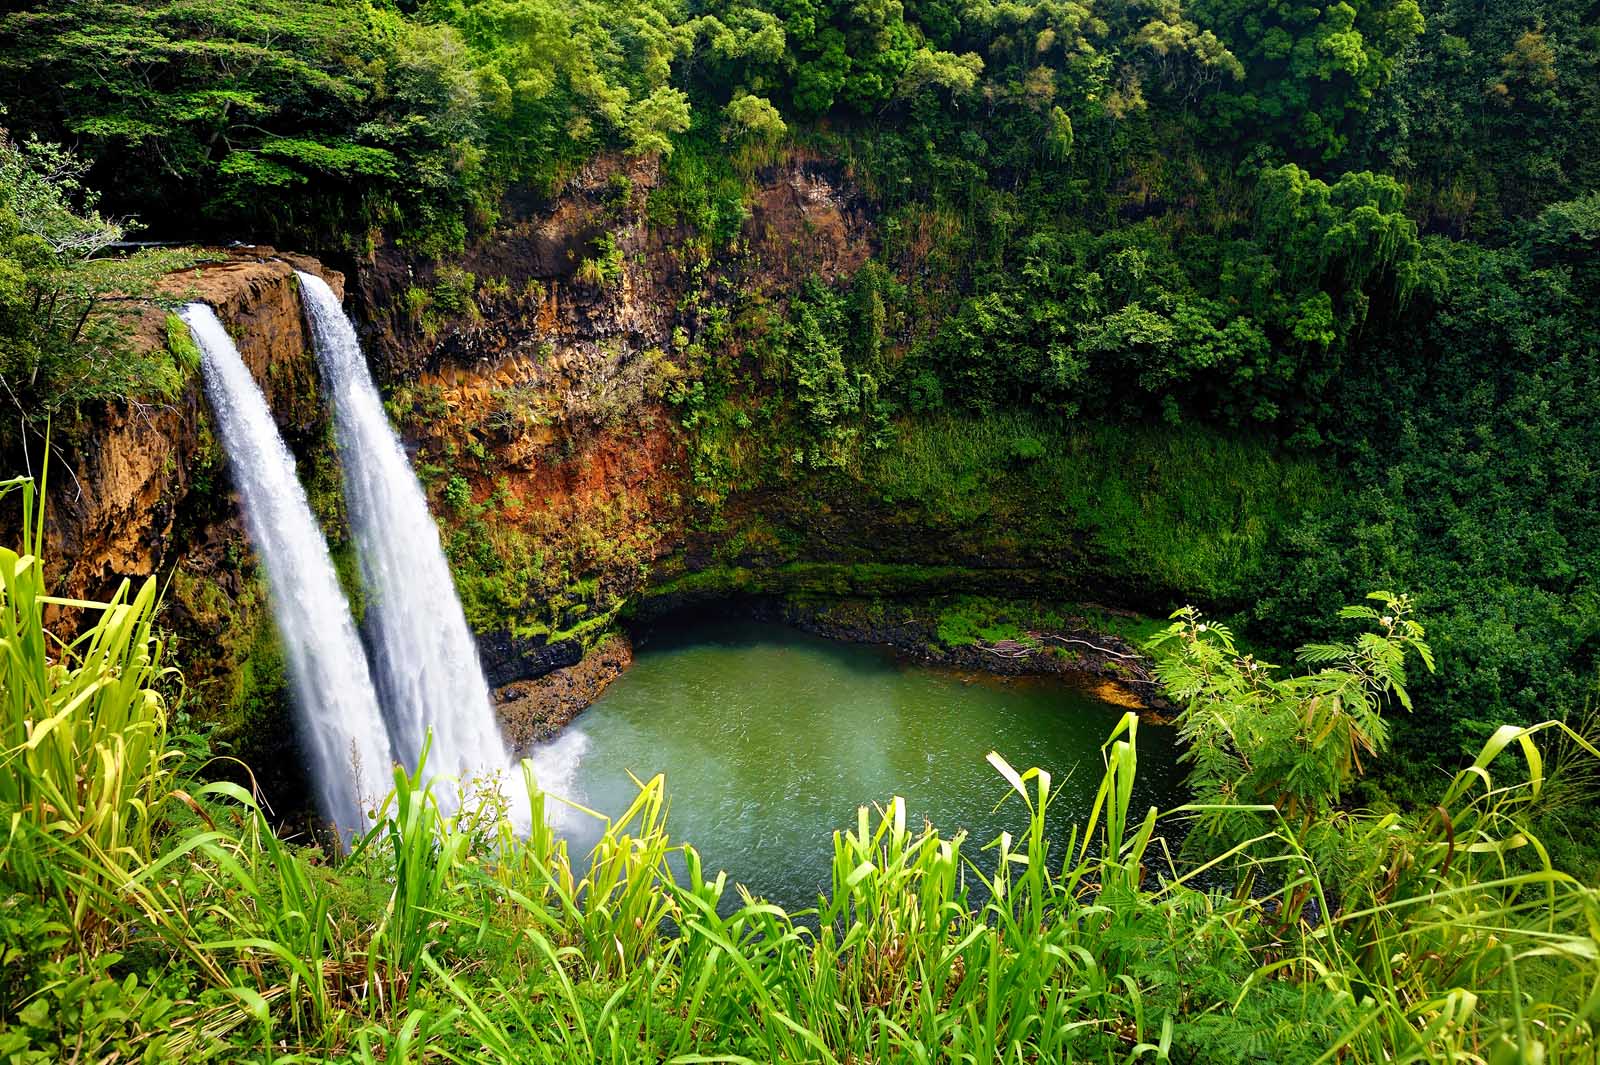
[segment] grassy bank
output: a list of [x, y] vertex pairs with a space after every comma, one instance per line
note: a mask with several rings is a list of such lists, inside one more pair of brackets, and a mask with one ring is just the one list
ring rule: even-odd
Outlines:
[[1338, 481], [1321, 462], [1284, 457], [1262, 440], [1199, 426], [1167, 427], [1064, 422], [1022, 411], [975, 418], [945, 416], [902, 422], [894, 445], [872, 459], [865, 476], [868, 484], [888, 501], [914, 503], [939, 520], [962, 526], [982, 523], [1021, 542], [1075, 542], [1083, 544], [1106, 581], [1177, 592], [1215, 603], [1236, 600], [1259, 572], [1273, 535], [1290, 522], [1337, 505]]

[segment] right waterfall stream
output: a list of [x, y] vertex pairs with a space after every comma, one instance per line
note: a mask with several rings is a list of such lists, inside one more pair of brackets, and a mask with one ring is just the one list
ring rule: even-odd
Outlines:
[[[427, 499], [399, 439], [389, 423], [354, 328], [328, 284], [314, 274], [298, 272], [304, 306], [327, 392], [332, 403], [350, 523], [368, 596], [363, 626], [368, 636], [375, 681], [398, 759], [414, 769], [427, 734], [432, 733], [428, 775], [453, 774], [464, 786], [484, 775], [498, 773], [515, 817], [524, 821], [528, 813], [519, 775], [500, 731], [474, 641], [460, 604]], [[533, 753], [539, 787], [561, 794], [577, 754], [567, 743], [560, 758], [552, 751]]]

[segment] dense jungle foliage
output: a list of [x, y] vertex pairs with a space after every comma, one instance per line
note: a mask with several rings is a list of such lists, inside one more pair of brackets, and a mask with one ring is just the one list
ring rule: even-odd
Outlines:
[[[1350, 586], [1410, 586], [1432, 619], [1445, 668], [1424, 686], [1432, 711], [1399, 724], [1403, 750], [1466, 754], [1499, 722], [1578, 712], [1600, 666], [1600, 419], [1594, 387], [1600, 343], [1600, 17], [1581, 3], [1354, 0], [1328, 4], [1242, 0], [647, 0], [261, 0], [45, 1], [0, 18], [0, 92], [11, 134], [0, 214], [0, 317], [8, 339], [3, 384], [33, 414], [101, 396], [160, 391], [171, 370], [119, 355], [96, 293], [133, 291], [138, 259], [108, 260], [102, 250], [134, 218], [151, 239], [269, 239], [340, 258], [392, 243], [439, 262], [493, 232], [508, 190], [549, 195], [598, 151], [662, 156], [665, 182], [651, 196], [651, 221], [700, 234], [685, 253], [709, 260], [736, 253], [755, 166], [785, 150], [840, 158], [871, 201], [882, 249], [850, 283], [779, 293], [781, 320], [752, 336], [705, 317], [694, 340], [706, 397], [734, 378], [721, 351], [753, 340], [775, 360], [803, 467], [849, 470], [875, 492], [880, 459], [929, 428], [1015, 416], [1046, 425], [1015, 443], [1028, 456], [1061, 427], [1187, 427], [1262, 441], [1260, 463], [1318, 461], [1324, 483], [1304, 508], [1276, 502], [1243, 566], [1208, 579], [1156, 585], [1151, 607], [1194, 598], [1231, 614], [1259, 643], [1280, 648], [1311, 638]], [[615, 245], [580, 265], [597, 285], [623, 268]], [[984, 478], [981, 470], [951, 469], [929, 507]], [[1137, 460], [1115, 474], [1137, 483]]]
[[[396, 248], [436, 280], [413, 307], [424, 328], [473, 311], [476, 280], [453, 263], [526, 203], [549, 203], [588, 161], [616, 153], [660, 162], [645, 213], [701, 277], [741, 255], [759, 171], [784, 157], [836, 162], [872, 217], [875, 253], [852, 277], [686, 304], [670, 391], [704, 500], [763, 484], [839, 486], [946, 526], [996, 521], [1046, 543], [1087, 543], [1115, 593], [1148, 610], [1196, 601], [1152, 647], [1189, 747], [1196, 804], [1181, 852], [1172, 817], [1127, 808], [1136, 723], [1109, 738], [1097, 813], [1069, 841], [1042, 838], [1051, 778], [997, 763], [1001, 783], [1036, 813], [1028, 840], [970, 841], [907, 828], [896, 804], [835, 836], [834, 885], [814, 912], [793, 915], [741, 896], [665, 833], [665, 785], [653, 779], [588, 859], [547, 833], [516, 839], [499, 800], [463, 816], [404, 772], [372, 830], [337, 860], [283, 844], [250, 794], [215, 778], [205, 739], [183, 731], [180, 678], [163, 667], [152, 584], [101, 607], [50, 600], [32, 518], [19, 554], [0, 553], [0, 1060], [902, 1061], [1588, 1061], [1596, 1045], [1600, 900], [1563, 869], [1593, 864], [1595, 755], [1582, 725], [1600, 662], [1600, 8], [1531, 0], [40, 0], [0, 12], [0, 410], [0, 434], [68, 433], [94, 402], [170, 398], [192, 368], [192, 347], [137, 350], [120, 310], [193, 255], [152, 243], [276, 242], [349, 266]], [[614, 234], [598, 234], [572, 281], [603, 290], [628, 267]], [[44, 606], [86, 611], [83, 633], [65, 645], [42, 629]], [[783, 469], [740, 467], [724, 442], [757, 436]], [[465, 478], [447, 478], [443, 501], [463, 516], [477, 506]], [[1342, 610], [1352, 588], [1410, 589]], [[467, 580], [468, 610], [505, 605]]]
[[[792, 914], [737, 889], [667, 833], [665, 781], [650, 778], [585, 860], [544, 825], [556, 808], [523, 762], [526, 786], [462, 781], [467, 803], [399, 767], [371, 826], [335, 858], [279, 840], [257, 800], [238, 784], [195, 781], [210, 752], [168, 709], [182, 682], [164, 663], [154, 579], [92, 605], [76, 640], [57, 641], [42, 626], [48, 597], [33, 483], [8, 481], [0, 490], [23, 495], [22, 550], [0, 553], [0, 1056], [14, 1064], [57, 1061], [710, 1062], [1577, 1062], [1592, 1056], [1600, 1015], [1600, 892], [1559, 870], [1529, 826], [1564, 810], [1600, 752], [1557, 722], [1501, 729], [1420, 813], [1346, 813], [1339, 800], [1387, 744], [1384, 712], [1410, 703], [1409, 675], [1434, 661], [1409, 599], [1383, 592], [1340, 612], [1346, 641], [1304, 647], [1292, 677], [1236, 651], [1229, 630], [1186, 608], [1152, 646], [1190, 747], [1195, 804], [1164, 813], [1129, 802], [1139, 763], [1139, 716], [1130, 712], [1110, 734], [1091, 814], [1063, 840], [1047, 837], [1045, 813], [1060, 787], [1046, 770], [1019, 771], [993, 752], [997, 796], [1027, 808], [1027, 832], [986, 842], [909, 825], [899, 798], [834, 832], [830, 883], [813, 909]], [[527, 801], [534, 831], [514, 831], [509, 803]], [[1169, 842], [1183, 820], [1195, 822], [1180, 853]]]

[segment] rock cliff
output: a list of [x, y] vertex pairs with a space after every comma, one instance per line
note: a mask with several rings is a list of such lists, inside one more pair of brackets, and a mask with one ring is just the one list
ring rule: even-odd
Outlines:
[[[209, 493], [224, 486], [211, 477], [217, 462], [199, 375], [191, 375], [180, 396], [170, 402], [106, 404], [85, 414], [85, 430], [54, 474], [47, 515], [47, 532], [56, 588], [67, 597], [99, 597], [123, 579], [148, 577], [169, 568], [197, 545], [191, 536], [174, 536], [176, 524], [196, 488], [208, 496], [204, 508], [219, 526], [204, 531], [203, 540], [240, 534], [233, 507], [213, 508]], [[315, 393], [315, 365], [298, 302], [295, 268], [315, 270], [342, 292], [343, 276], [308, 258], [280, 255], [268, 247], [220, 253], [221, 260], [167, 278], [161, 286], [164, 298], [210, 303], [229, 328], [247, 365], [262, 387], [287, 439], [304, 441], [319, 432], [325, 421]], [[136, 343], [155, 347], [166, 343], [166, 311], [155, 305], [142, 310]]]
[[414, 460], [435, 501], [471, 622], [485, 636], [497, 681], [536, 676], [604, 633], [619, 609], [644, 586], [659, 559], [682, 552], [700, 524], [694, 513], [705, 486], [696, 483], [678, 386], [700, 376], [709, 354], [722, 364], [738, 357], [735, 340], [705, 341], [741, 307], [769, 300], [776, 309], [809, 276], [831, 281], [857, 270], [875, 249], [875, 228], [862, 198], [835, 164], [800, 154], [757, 172], [738, 233], [722, 246], [653, 206], [663, 178], [657, 161], [601, 157], [578, 171], [558, 197], [546, 204], [508, 200], [503, 224], [445, 265], [382, 246], [353, 269], [352, 298], [375, 364], [392, 385], [391, 410], [415, 447]]
[[[856, 269], [872, 252], [873, 230], [866, 209], [835, 166], [799, 156], [761, 172], [736, 239], [716, 248], [686, 225], [651, 215], [650, 198], [662, 178], [657, 162], [610, 157], [592, 161], [549, 201], [513, 194], [501, 224], [446, 264], [383, 246], [350, 267], [349, 303], [441, 521], [485, 655], [519, 734], [538, 735], [597, 693], [627, 662], [625, 641], [604, 639], [619, 608], [644, 585], [653, 561], [682, 548], [694, 495], [682, 431], [666, 390], [692, 370], [687, 343], [727, 308], [729, 293], [782, 292], [807, 276], [837, 277]], [[281, 721], [284, 693], [275, 635], [197, 374], [171, 402], [110, 404], [86, 412], [70, 440], [57, 439], [47, 522], [56, 590], [70, 597], [103, 598], [122, 580], [156, 576], [168, 581], [165, 615], [197, 714], [220, 723], [223, 739], [247, 741], [257, 765], [294, 760]], [[168, 277], [161, 287], [164, 305], [199, 299], [214, 306], [264, 390], [347, 576], [338, 473], [292, 271], [313, 269], [344, 295], [345, 275], [306, 258], [255, 246], [212, 253], [200, 267]], [[152, 304], [138, 318], [139, 344], [168, 343], [167, 310]], [[480, 565], [459, 564], [475, 551]]]
[[[827, 479], [750, 485], [729, 495], [729, 479], [705, 479], [689, 388], [705, 386], [709, 367], [738, 379], [722, 382], [726, 394], [756, 394], [776, 386], [742, 338], [760, 334], [804, 280], [847, 278], [872, 256], [877, 232], [862, 198], [835, 164], [798, 154], [757, 172], [736, 228], [719, 243], [658, 206], [662, 170], [655, 161], [601, 157], [578, 171], [555, 198], [511, 195], [500, 224], [445, 263], [383, 245], [348, 266], [350, 306], [432, 504], [508, 725], [519, 739], [542, 737], [588, 703], [630, 660], [614, 621], [653, 587], [667, 604], [732, 594], [875, 595], [885, 579], [925, 594], [985, 580], [981, 570], [1035, 585], [1046, 567], [992, 535], [980, 551], [925, 535], [912, 518]], [[199, 713], [221, 723], [223, 737], [244, 741], [255, 765], [293, 765], [276, 641], [197, 377], [170, 404], [108, 406], [90, 413], [68, 456], [72, 476], [55, 475], [49, 522], [59, 589], [70, 596], [102, 596], [124, 577], [169, 576], [168, 617]], [[294, 267], [317, 270], [342, 292], [344, 277], [310, 260], [252, 247], [167, 279], [164, 292], [174, 301], [201, 299], [215, 306], [268, 397], [347, 577], [339, 476], [293, 277]], [[143, 344], [166, 343], [166, 312], [152, 307], [139, 322]]]

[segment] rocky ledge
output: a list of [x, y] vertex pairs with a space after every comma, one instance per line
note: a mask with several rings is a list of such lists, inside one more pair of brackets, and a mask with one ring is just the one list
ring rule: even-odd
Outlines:
[[633, 652], [631, 643], [625, 634], [617, 633], [604, 638], [575, 664], [555, 669], [540, 677], [515, 681], [495, 689], [497, 710], [507, 741], [517, 750], [550, 738], [596, 700], [608, 685], [632, 664]]
[[[88, 431], [63, 455], [48, 498], [47, 534], [58, 594], [76, 598], [104, 596], [124, 578], [140, 579], [166, 569], [189, 544], [174, 534], [175, 519], [196, 482], [195, 473], [207, 466], [207, 408], [198, 374], [172, 400], [106, 403], [84, 413]], [[153, 350], [167, 343], [166, 305], [194, 301], [210, 303], [236, 339], [242, 357], [263, 390], [286, 435], [306, 437], [324, 417], [316, 398], [315, 364], [301, 314], [294, 271], [298, 268], [319, 274], [341, 293], [344, 277], [309, 258], [281, 253], [269, 247], [204, 251], [202, 265], [170, 275], [161, 281], [159, 299], [139, 311], [135, 343]]]
[[764, 604], [762, 615], [828, 638], [887, 646], [911, 660], [946, 668], [1013, 676], [1052, 675], [1083, 682], [1100, 700], [1144, 712], [1161, 721], [1175, 708], [1160, 695], [1149, 658], [1121, 636], [1109, 633], [1081, 618], [1028, 621], [1026, 611], [1019, 613], [1015, 632], [996, 638], [975, 638], [968, 642], [950, 643], [940, 633], [941, 606], [936, 602], [847, 599], [828, 601], [793, 599]]

